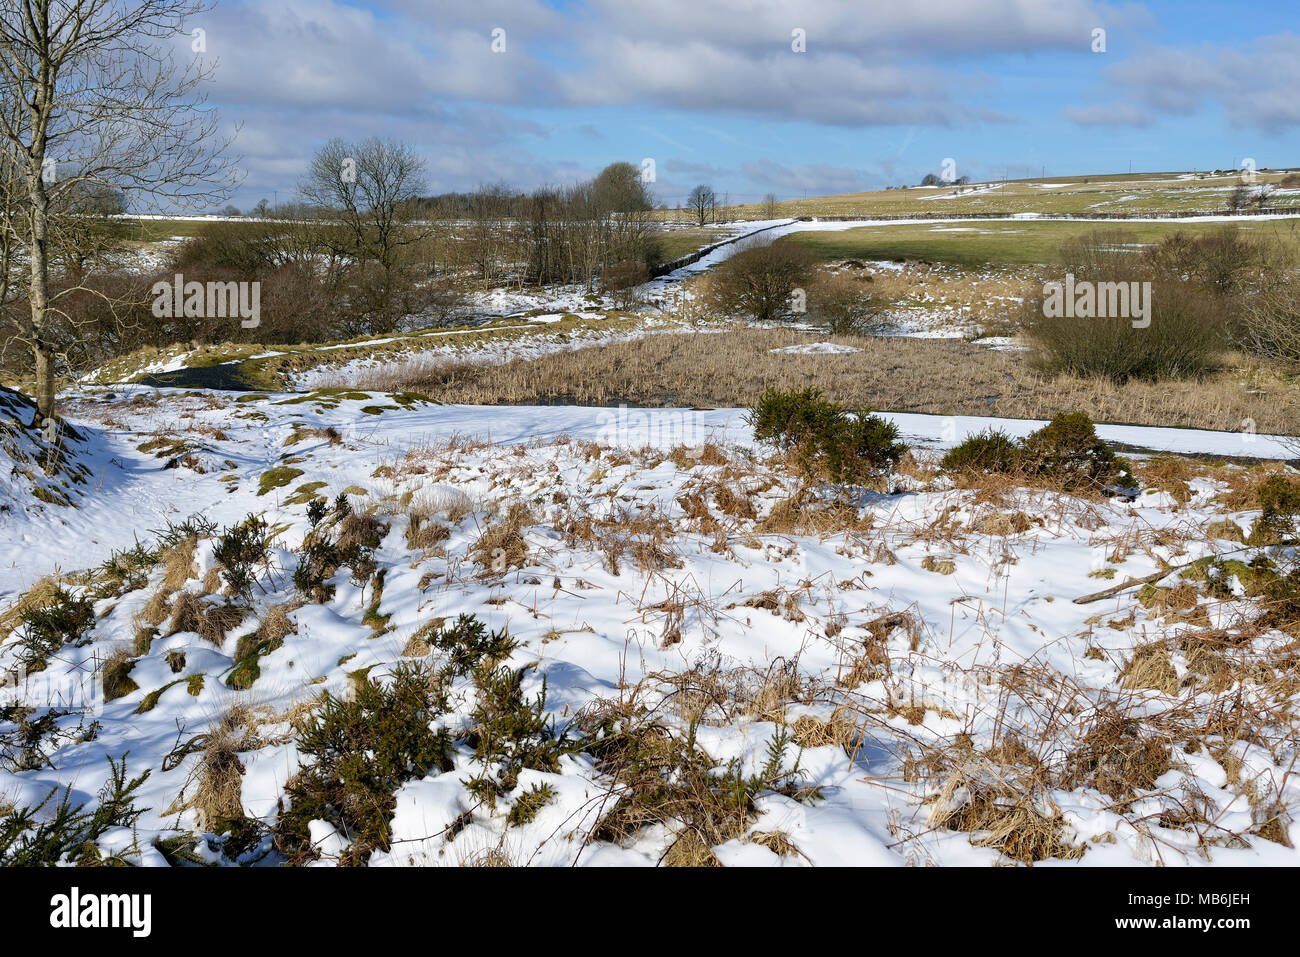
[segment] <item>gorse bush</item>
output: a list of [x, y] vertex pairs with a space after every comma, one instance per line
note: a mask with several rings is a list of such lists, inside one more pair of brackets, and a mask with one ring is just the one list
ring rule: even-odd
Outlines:
[[897, 441], [899, 432], [896, 427], [864, 409], [851, 411], [824, 398], [820, 390], [809, 388], [786, 392], [768, 390], [749, 411], [746, 422], [753, 428], [756, 439], [790, 455], [796, 467], [806, 478], [824, 480], [841, 484], [864, 484], [877, 481], [894, 469], [907, 450], [907, 446]]
[[87, 597], [75, 597], [62, 587], [58, 587], [47, 601], [23, 610], [20, 617], [25, 629], [17, 654], [20, 664], [30, 673], [43, 670], [52, 655], [68, 643], [79, 640], [95, 621], [92, 602]]
[[820, 790], [804, 786], [798, 758], [788, 767], [789, 733], [782, 727], [768, 743], [766, 761], [756, 773], [746, 773], [738, 758], [720, 766], [697, 745], [694, 725], [683, 734], [675, 733], [644, 714], [613, 708], [583, 716], [581, 727], [590, 735], [586, 750], [595, 758], [597, 771], [611, 782], [611, 793], [619, 795], [593, 829], [592, 839], [622, 843], [632, 840], [644, 827], [663, 826], [676, 836], [661, 862], [669, 866], [718, 865], [711, 847], [742, 836], [757, 815], [759, 798], [775, 793], [808, 804], [821, 798]]
[[294, 862], [315, 858], [308, 825], [313, 819], [329, 822], [351, 843], [344, 862], [361, 863], [374, 849], [388, 849], [396, 790], [407, 781], [452, 769], [453, 742], [448, 732], [432, 728], [449, 707], [442, 686], [426, 668], [401, 664], [385, 685], [369, 677], [358, 683], [350, 700], [326, 694], [322, 707], [307, 720], [299, 732], [297, 747], [310, 761], [285, 789], [290, 802], [276, 829], [276, 846]]
[[[52, 755], [66, 743], [93, 741], [102, 727], [96, 719], [86, 725], [84, 714], [65, 710], [49, 709], [41, 711], [20, 705], [0, 705], [0, 770], [15, 772], [29, 771], [50, 766]], [[78, 719], [75, 727], [62, 719], [73, 716]]]
[[340, 494], [329, 512], [315, 500], [308, 505], [308, 516], [312, 526], [299, 551], [299, 562], [293, 574], [294, 588], [314, 602], [323, 603], [332, 599], [334, 588], [329, 581], [341, 567], [352, 569], [352, 581], [360, 586], [374, 577], [377, 566], [372, 556], [387, 530], [387, 526], [371, 515], [358, 513], [353, 510], [345, 495]]
[[842, 414], [840, 406], [824, 398], [819, 389], [809, 388], [802, 390], [782, 391], [768, 390], [748, 413], [747, 422], [754, 431], [756, 439], [774, 445], [779, 451], [787, 451], [807, 436], [830, 428]]
[[239, 524], [223, 531], [214, 547], [214, 557], [222, 565], [227, 582], [234, 594], [246, 599], [251, 595], [252, 588], [256, 581], [256, 567], [266, 561], [268, 556], [267, 523], [261, 516], [250, 514]]
[[1029, 435], [1022, 444], [1022, 466], [1027, 474], [1049, 480], [1070, 491], [1099, 490], [1114, 486], [1131, 487], [1136, 484], [1126, 462], [1117, 456], [1107, 443], [1100, 439], [1090, 418], [1083, 412], [1057, 414], [1049, 424]]
[[[73, 805], [69, 786], [57, 800], [58, 788], [52, 789], [37, 805], [12, 810], [0, 817], [0, 865], [25, 867], [66, 865], [89, 866], [106, 862], [97, 842], [112, 828], [132, 828], [145, 811], [134, 806], [135, 794], [151, 773], [147, 768], [140, 776], [127, 780], [125, 753], [118, 763], [109, 758], [110, 778], [99, 794], [99, 799], [93, 810], [87, 810], [85, 805]], [[113, 858], [123, 864], [119, 853]]]
[[950, 472], [981, 472], [1004, 473], [1013, 471], [1019, 467], [1021, 460], [1021, 447], [1010, 437], [1000, 430], [990, 429], [969, 437], [945, 454], [940, 463], [943, 469]]
[[1256, 493], [1261, 513], [1252, 531], [1250, 541], [1261, 544], [1277, 543], [1297, 536], [1300, 520], [1300, 480], [1279, 474], [1271, 476], [1262, 483]]
[[460, 677], [467, 676], [485, 664], [493, 667], [508, 658], [518, 645], [517, 641], [509, 635], [505, 628], [490, 632], [483, 622], [473, 615], [461, 614], [451, 626], [440, 622], [436, 627], [423, 629], [416, 634], [432, 647], [444, 654], [450, 675]]
[[1057, 414], [1050, 423], [1018, 442], [998, 430], [988, 430], [970, 437], [948, 452], [941, 461], [941, 467], [952, 474], [975, 473], [1003, 474], [1073, 492], [1109, 492], [1134, 488], [1137, 484], [1126, 461], [1116, 455], [1109, 445], [1097, 436], [1094, 425], [1084, 412]]
[[132, 548], [113, 553], [97, 568], [95, 598], [116, 597], [145, 586], [149, 572], [160, 560], [157, 552], [149, 550], [137, 542]]
[[[570, 749], [564, 736], [556, 733], [545, 711], [546, 688], [530, 699], [522, 693], [524, 671], [502, 666], [517, 644], [504, 630], [490, 631], [475, 616], [463, 615], [449, 625], [441, 621], [420, 630], [411, 638], [442, 654], [442, 665], [402, 664], [385, 684], [369, 678], [357, 680], [353, 697], [324, 696], [321, 707], [299, 728], [297, 748], [308, 760], [286, 789], [289, 804], [276, 826], [276, 846], [294, 862], [315, 857], [309, 830], [311, 820], [327, 821], [350, 843], [343, 862], [360, 864], [373, 850], [389, 848], [396, 791], [407, 781], [452, 770], [457, 740], [469, 747], [479, 767], [464, 784], [489, 809], [517, 787], [522, 770], [558, 772], [560, 757]], [[453, 685], [467, 676], [471, 681], [475, 703], [460, 734], [441, 726], [450, 716]], [[535, 787], [517, 797], [510, 817], [512, 824], [528, 821], [550, 799], [551, 789]]]
[[467, 740], [483, 770], [466, 782], [470, 792], [490, 806], [517, 786], [519, 773], [526, 769], [555, 773], [559, 771], [559, 759], [566, 749], [566, 742], [556, 735], [545, 713], [546, 689], [545, 680], [539, 694], [531, 700], [524, 698], [521, 683], [528, 669], [520, 669], [483, 667], [475, 677], [477, 691], [476, 705], [471, 715], [471, 730]]

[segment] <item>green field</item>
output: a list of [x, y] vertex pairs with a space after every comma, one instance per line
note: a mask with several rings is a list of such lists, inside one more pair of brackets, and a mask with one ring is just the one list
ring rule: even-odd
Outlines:
[[698, 249], [725, 238], [730, 235], [729, 231], [704, 228], [683, 228], [662, 230], [659, 237], [661, 259], [666, 263], [694, 252]]
[[[878, 191], [807, 198], [777, 203], [779, 217], [812, 216], [932, 215], [957, 212], [1002, 215], [1029, 212], [1064, 214], [1108, 213], [1149, 214], [1224, 210], [1231, 191], [1241, 182], [1238, 174], [1167, 173], [1107, 174], [1082, 177], [1052, 177], [968, 185], [960, 194], [955, 186]], [[1273, 196], [1268, 206], [1279, 211], [1300, 212], [1300, 188], [1288, 185]], [[753, 219], [764, 218], [768, 212], [759, 204], [728, 206], [724, 218]], [[1279, 186], [1287, 172], [1260, 171], [1255, 184]], [[669, 220], [687, 217], [686, 211], [671, 210], [660, 214]]]
[[[1055, 262], [1061, 245], [1072, 238], [1100, 231], [1121, 233], [1133, 243], [1156, 243], [1178, 231], [1201, 234], [1225, 226], [1221, 223], [1117, 223], [1101, 222], [1019, 221], [1015, 222], [962, 222], [931, 225], [910, 224], [863, 227], [831, 231], [809, 231], [792, 234], [779, 241], [797, 243], [812, 251], [823, 262], [852, 259], [940, 262], [969, 266], [992, 264], [1023, 265]], [[1246, 236], [1277, 238], [1300, 250], [1300, 220], [1245, 221], [1238, 226]]]

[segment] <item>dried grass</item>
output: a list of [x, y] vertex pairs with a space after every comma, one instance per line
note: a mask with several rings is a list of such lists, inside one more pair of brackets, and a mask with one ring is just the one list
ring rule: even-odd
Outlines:
[[1216, 429], [1251, 418], [1260, 432], [1291, 433], [1300, 419], [1300, 396], [1279, 376], [1248, 366], [1244, 359], [1199, 381], [1149, 383], [1134, 381], [1118, 386], [1108, 381], [1067, 376], [1046, 377], [1034, 371], [1024, 353], [994, 350], [954, 339], [830, 337], [862, 351], [829, 357], [773, 354], [770, 350], [826, 337], [796, 330], [738, 328], [719, 334], [666, 334], [502, 364], [447, 364], [396, 383], [388, 373], [384, 387], [420, 391], [450, 402], [497, 405], [559, 403], [595, 406], [628, 405], [714, 408], [748, 406], [767, 388], [797, 389], [815, 380], [831, 400], [850, 406], [949, 415], [1049, 418], [1063, 409], [1083, 410], [1095, 421]]

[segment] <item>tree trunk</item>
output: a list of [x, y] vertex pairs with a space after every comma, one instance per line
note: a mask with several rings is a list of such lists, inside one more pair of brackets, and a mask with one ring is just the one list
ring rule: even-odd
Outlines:
[[54, 383], [55, 372], [53, 351], [46, 339], [48, 315], [48, 275], [47, 226], [49, 198], [38, 166], [35, 175], [30, 175], [29, 189], [32, 202], [32, 243], [30, 254], [29, 296], [33, 337], [32, 345], [35, 363], [37, 415], [39, 424], [55, 416]]
[[54, 354], [45, 343], [38, 340], [33, 346], [36, 379], [35, 398], [37, 407], [35, 420], [32, 424], [33, 428], [42, 429], [46, 421], [54, 417], [55, 408], [54, 387]]

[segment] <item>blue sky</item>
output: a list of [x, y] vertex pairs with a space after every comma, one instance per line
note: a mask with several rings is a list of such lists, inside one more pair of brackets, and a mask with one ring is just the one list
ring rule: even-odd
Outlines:
[[[582, 179], [614, 160], [654, 160], [658, 197], [674, 205], [699, 181], [736, 202], [913, 184], [952, 157], [959, 175], [987, 178], [1238, 167], [1248, 157], [1260, 168], [1300, 165], [1300, 32], [1294, 0], [1265, 0], [1248, 5], [1204, 0], [1109, 4], [1081, 0], [947, 0], [783, 3], [764, 0], [480, 0], [471, 3], [436, 0], [219, 0], [190, 26], [206, 31], [206, 58], [216, 62], [209, 98], [227, 125], [240, 127], [235, 147], [247, 176], [235, 204], [290, 197], [315, 147], [331, 137], [391, 136], [414, 145], [427, 158], [429, 192], [472, 188], [481, 182], [506, 182], [524, 189]], [[1093, 51], [1096, 29], [1105, 30], [1105, 52]], [[804, 52], [793, 50], [795, 30], [803, 31]]]

